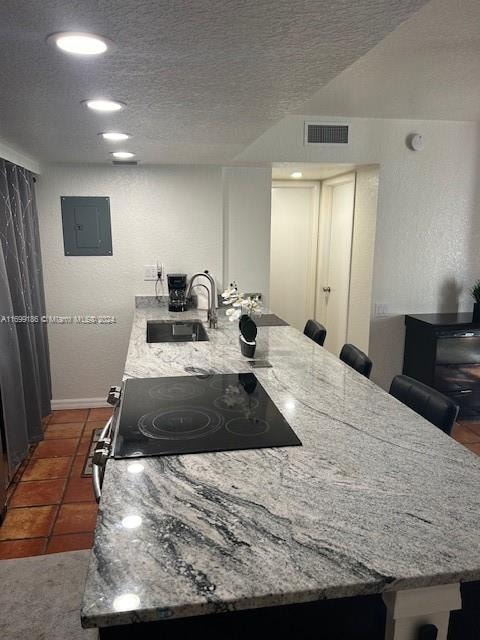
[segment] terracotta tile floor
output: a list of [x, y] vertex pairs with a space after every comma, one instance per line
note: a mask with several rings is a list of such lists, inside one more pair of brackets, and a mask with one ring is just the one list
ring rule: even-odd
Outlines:
[[466, 421], [459, 421], [454, 427], [451, 434], [454, 439], [476, 454], [480, 456], [480, 422]]
[[0, 559], [14, 558], [91, 548], [97, 513], [97, 507], [93, 493], [91, 477], [81, 477], [93, 429], [103, 426], [111, 414], [111, 408], [91, 409], [54, 411], [44, 422], [46, 439], [32, 448], [28, 458], [17, 473], [8, 491], [7, 515], [0, 529]]
[[[103, 426], [111, 414], [111, 409], [69, 410], [55, 411], [45, 421], [45, 439], [34, 448], [29, 457], [17, 474], [9, 490], [8, 512], [4, 523], [0, 528], [0, 559], [30, 556], [89, 548], [92, 546], [97, 510], [90, 477], [81, 477], [93, 429]], [[476, 454], [480, 456], [480, 422], [465, 421], [455, 425], [452, 435], [455, 439]]]

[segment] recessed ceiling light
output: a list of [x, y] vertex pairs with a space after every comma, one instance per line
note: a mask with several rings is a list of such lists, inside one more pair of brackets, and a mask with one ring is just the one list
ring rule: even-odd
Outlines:
[[111, 141], [123, 141], [130, 138], [130, 134], [123, 133], [117, 132], [104, 132], [97, 135], [101, 135], [104, 139]]
[[88, 56], [101, 54], [111, 48], [113, 43], [101, 36], [82, 32], [59, 32], [50, 35], [47, 39], [48, 43], [56, 46], [65, 52], [78, 55], [84, 55]]
[[298, 171], [294, 172], [291, 175], [292, 178], [297, 179], [302, 178], [303, 175], [302, 172]]
[[115, 152], [112, 152], [112, 154], [115, 158], [120, 159], [128, 159], [134, 157], [135, 155], [134, 153], [125, 151], [119, 151]]
[[124, 108], [125, 104], [120, 102], [111, 100], [103, 99], [95, 99], [91, 100], [86, 100], [82, 102], [89, 108], [96, 111], [103, 112], [111, 112], [118, 111]]

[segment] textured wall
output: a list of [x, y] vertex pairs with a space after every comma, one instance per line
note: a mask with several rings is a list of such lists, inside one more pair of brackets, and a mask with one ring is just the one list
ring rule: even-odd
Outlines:
[[[372, 303], [388, 305], [389, 316], [385, 318], [372, 318], [369, 353], [374, 361], [373, 378], [387, 388], [393, 375], [400, 372], [402, 367], [404, 333], [403, 314], [472, 308], [468, 290], [474, 279], [480, 277], [480, 220], [479, 209], [480, 183], [479, 132], [477, 122], [423, 121], [367, 119], [340, 119], [351, 123], [350, 145], [303, 146], [303, 130], [304, 116], [289, 116], [262, 136], [237, 158], [241, 162], [297, 161], [380, 164], [379, 193], [375, 249]], [[405, 146], [405, 137], [412, 132], [424, 133], [426, 149], [416, 154]], [[318, 121], [338, 120], [326, 117], [317, 117]]]
[[375, 238], [379, 176], [379, 167], [360, 167], [356, 172], [355, 206], [354, 211], [354, 224], [352, 242], [352, 252], [349, 311], [347, 340], [366, 352], [369, 350], [369, 342], [372, 290], [373, 261]]
[[256, 168], [234, 167], [224, 169], [225, 258], [224, 266], [225, 270], [224, 279], [226, 283], [236, 280], [241, 291], [248, 292], [261, 292], [268, 303], [270, 262], [271, 174], [271, 168]]
[[[49, 332], [52, 366], [54, 399], [93, 398], [105, 396], [108, 386], [121, 380], [130, 330], [135, 294], [153, 294], [153, 283], [143, 281], [143, 265], [154, 263], [156, 257], [164, 263], [167, 271], [194, 272], [208, 267], [221, 283], [222, 275], [222, 187], [221, 168], [165, 167], [158, 168], [72, 167], [50, 166], [38, 179], [37, 187], [47, 309], [50, 315], [99, 314], [116, 315], [116, 325], [97, 326], [83, 325], [49, 325]], [[60, 207], [60, 195], [110, 195], [113, 243], [113, 257], [64, 257]]]
[[469, 294], [469, 288], [480, 275], [480, 256], [478, 248], [480, 242], [479, 181], [479, 132], [477, 123], [436, 123], [416, 125], [426, 136], [426, 149], [420, 153], [394, 154], [393, 147], [385, 154], [381, 169], [374, 268], [373, 303], [388, 304], [388, 317], [372, 319], [370, 353], [376, 363], [373, 378], [387, 387], [395, 374], [401, 372], [404, 346], [404, 313], [446, 312], [472, 309], [473, 301]]
[[[143, 281], [143, 266], [162, 261], [167, 272], [181, 271], [188, 274], [208, 268], [216, 278], [219, 289], [225, 278], [236, 278], [244, 290], [268, 291], [270, 227], [270, 199], [271, 169], [203, 167], [122, 167], [47, 166], [37, 184], [47, 306], [49, 315], [116, 315], [116, 325], [49, 325], [54, 400], [103, 397], [109, 385], [121, 381], [130, 331], [135, 294], [154, 294], [154, 283]], [[64, 257], [60, 203], [61, 195], [105, 195], [111, 198], [113, 257]]]

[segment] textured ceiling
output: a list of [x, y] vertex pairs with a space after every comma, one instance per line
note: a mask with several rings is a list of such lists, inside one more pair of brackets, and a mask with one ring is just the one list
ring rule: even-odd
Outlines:
[[308, 102], [299, 109], [297, 113], [308, 114], [392, 118], [461, 120], [480, 120], [480, 0], [433, 0], [414, 16], [321, 90]]
[[[61, 162], [105, 162], [114, 146], [96, 138], [99, 131], [119, 128], [135, 135], [127, 147], [137, 153], [139, 161], [154, 163], [226, 163], [276, 121], [299, 106], [424, 4], [425, 0], [207, 0], [29, 0], [2, 0], [0, 7], [0, 138], [43, 160]], [[60, 30], [81, 30], [102, 34], [115, 41], [117, 50], [95, 59], [83, 59], [67, 55], [45, 44], [46, 35]], [[94, 114], [78, 103], [90, 97], [111, 97], [127, 102], [128, 108], [116, 115]]]

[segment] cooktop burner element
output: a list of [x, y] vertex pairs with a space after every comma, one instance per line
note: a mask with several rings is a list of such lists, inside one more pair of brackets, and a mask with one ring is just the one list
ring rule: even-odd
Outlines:
[[223, 412], [242, 412], [242, 413], [254, 410], [259, 406], [259, 402], [255, 397], [249, 396], [245, 397], [245, 393], [242, 393], [238, 387], [232, 387], [231, 389], [227, 389], [224, 395], [220, 396], [213, 401], [214, 406], [219, 410]]
[[269, 430], [269, 424], [264, 420], [254, 417], [238, 417], [229, 421], [226, 425], [226, 430], [234, 435], [243, 436], [247, 436], [249, 437], [263, 434]]
[[149, 438], [160, 439], [190, 439], [204, 437], [214, 432], [222, 426], [224, 421], [221, 416], [206, 409], [189, 408], [187, 409], [172, 409], [161, 412], [153, 412], [145, 415], [140, 418], [138, 423], [139, 431]]
[[176, 401], [183, 400], [188, 400], [197, 397], [202, 394], [202, 389], [195, 385], [194, 381], [177, 382], [177, 378], [172, 382], [170, 378], [165, 378], [163, 384], [161, 381], [156, 385], [149, 389], [148, 394], [154, 399], [168, 399]]
[[122, 458], [258, 448], [301, 445], [300, 441], [253, 373], [219, 374], [162, 378], [128, 379], [123, 386], [115, 436], [113, 454], [115, 458]]

